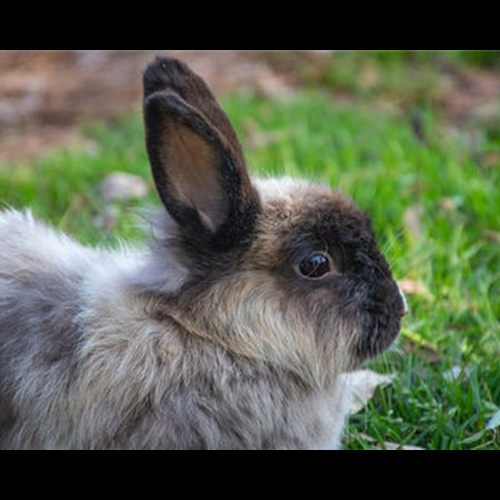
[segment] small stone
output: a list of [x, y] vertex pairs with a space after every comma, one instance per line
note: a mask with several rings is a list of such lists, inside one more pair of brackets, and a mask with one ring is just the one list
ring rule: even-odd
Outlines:
[[148, 187], [145, 181], [140, 177], [130, 174], [119, 172], [115, 172], [106, 177], [99, 187], [100, 194], [105, 201], [126, 201], [145, 198], [148, 193]]

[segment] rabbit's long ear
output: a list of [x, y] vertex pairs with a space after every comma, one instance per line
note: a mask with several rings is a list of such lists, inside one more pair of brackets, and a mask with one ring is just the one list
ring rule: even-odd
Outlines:
[[251, 230], [260, 207], [259, 197], [251, 183], [240, 144], [228, 118], [203, 80], [182, 63], [174, 59], [163, 57], [150, 64], [144, 75], [144, 108], [147, 148], [157, 189], [166, 208], [181, 227], [205, 241], [217, 246], [226, 248], [236, 246]]

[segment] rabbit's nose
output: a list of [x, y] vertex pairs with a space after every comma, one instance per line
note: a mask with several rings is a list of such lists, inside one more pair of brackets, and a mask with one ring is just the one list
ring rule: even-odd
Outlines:
[[409, 312], [409, 308], [408, 303], [406, 299], [405, 295], [402, 290], [400, 285], [398, 283], [398, 288], [403, 304], [403, 316], [406, 316]]

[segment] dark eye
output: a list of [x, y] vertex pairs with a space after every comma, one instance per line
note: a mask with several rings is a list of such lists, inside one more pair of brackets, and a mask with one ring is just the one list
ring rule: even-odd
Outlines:
[[298, 269], [301, 275], [306, 278], [311, 279], [317, 279], [321, 278], [329, 273], [333, 270], [332, 262], [330, 258], [326, 253], [316, 252], [311, 254], [307, 257], [299, 264]]

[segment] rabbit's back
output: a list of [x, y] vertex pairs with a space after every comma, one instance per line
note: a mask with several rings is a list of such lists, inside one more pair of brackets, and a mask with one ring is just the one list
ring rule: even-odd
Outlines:
[[[78, 321], [81, 287], [92, 253], [68, 238], [57, 234], [44, 226], [35, 222], [29, 213], [20, 213], [11, 211], [0, 214], [0, 447], [5, 447], [10, 430], [21, 416], [18, 408], [13, 410], [13, 398], [26, 397], [30, 387], [34, 389], [51, 385], [56, 381], [63, 386], [70, 379], [80, 336]], [[25, 389], [22, 395], [17, 392], [22, 385]]]
[[[82, 301], [82, 283], [92, 262], [96, 260], [91, 250], [84, 248], [64, 235], [60, 235], [45, 226], [34, 221], [29, 213], [7, 212], [0, 215], [0, 354], [7, 349], [12, 361], [23, 352], [24, 356], [28, 348], [37, 352], [32, 361], [35, 365], [39, 363], [55, 363], [71, 355], [77, 342], [78, 332], [77, 317]], [[11, 363], [2, 359], [0, 370]]]
[[[148, 252], [123, 250], [115, 251], [88, 248], [34, 220], [30, 213], [0, 212], [0, 449], [38, 449], [126, 447], [131, 443], [117, 439], [145, 410], [146, 401], [156, 397], [160, 399], [175, 377], [171, 372], [177, 365], [176, 360], [183, 348], [168, 320], [155, 318], [141, 292], [153, 280], [150, 269], [156, 262], [147, 263]], [[156, 279], [170, 275], [168, 267], [165, 272], [157, 274]], [[179, 272], [173, 271], [175, 280], [179, 280]], [[169, 362], [158, 362], [165, 357]]]
[[[283, 448], [338, 447], [345, 412], [346, 393], [339, 389], [327, 395], [296, 396], [295, 379], [277, 375], [273, 367], [237, 356], [220, 347], [182, 331], [160, 315], [154, 300], [145, 301], [130, 286], [130, 275], [142, 275], [142, 253], [127, 255], [88, 249], [34, 221], [29, 214], [9, 212], [0, 215], [0, 449], [191, 448]], [[287, 404], [289, 397], [297, 402]]]

